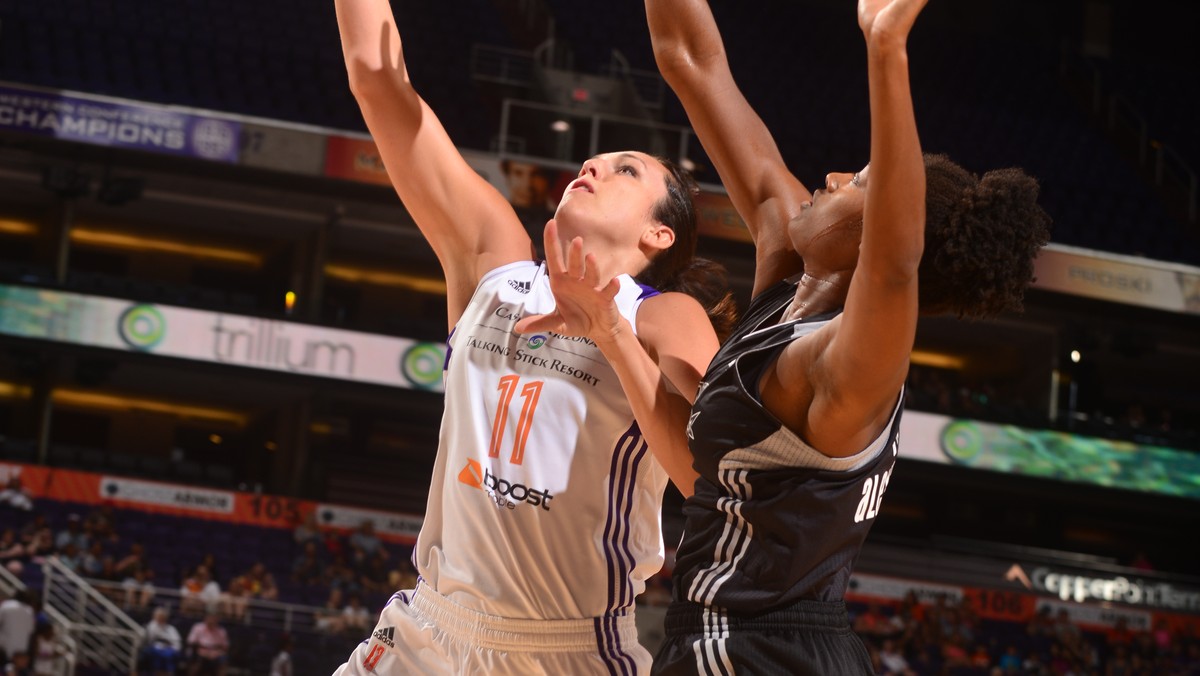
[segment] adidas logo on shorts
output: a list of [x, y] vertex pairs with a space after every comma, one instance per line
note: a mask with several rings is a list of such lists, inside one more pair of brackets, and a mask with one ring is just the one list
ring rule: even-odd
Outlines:
[[531, 281], [523, 281], [509, 280], [508, 284], [518, 292], [524, 294], [528, 294], [531, 290]]
[[394, 648], [394, 637], [395, 631], [394, 627], [379, 628], [374, 634], [373, 637], [390, 648]]

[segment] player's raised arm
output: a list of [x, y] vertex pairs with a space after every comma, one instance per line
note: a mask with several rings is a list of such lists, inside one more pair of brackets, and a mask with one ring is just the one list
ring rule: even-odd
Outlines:
[[737, 86], [730, 70], [725, 49], [707, 0], [646, 0], [646, 11], [658, 69], [683, 104], [691, 124], [714, 165], [737, 210], [749, 228], [756, 245], [757, 259], [754, 294], [799, 271], [803, 265], [787, 239], [786, 225], [811, 195], [787, 168], [772, 136]]
[[447, 281], [449, 324], [454, 326], [482, 274], [504, 263], [531, 258], [530, 240], [506, 199], [467, 164], [435, 115], [414, 89], [408, 75], [400, 37], [388, 0], [335, 0], [340, 33], [350, 84], [397, 193], [440, 260]]

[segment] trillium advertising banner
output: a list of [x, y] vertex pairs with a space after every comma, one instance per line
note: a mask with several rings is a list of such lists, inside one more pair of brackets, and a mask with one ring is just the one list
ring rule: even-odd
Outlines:
[[441, 391], [446, 347], [442, 344], [274, 320], [106, 298], [44, 289], [0, 285], [0, 334], [201, 361], [411, 389]]

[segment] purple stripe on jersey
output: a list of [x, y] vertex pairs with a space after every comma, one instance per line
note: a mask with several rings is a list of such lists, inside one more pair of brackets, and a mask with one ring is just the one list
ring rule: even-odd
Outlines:
[[[639, 437], [635, 453], [629, 466], [630, 475], [628, 483], [623, 496], [623, 522], [625, 526], [620, 549], [628, 557], [629, 567], [626, 573], [630, 572], [635, 563], [629, 542], [632, 530], [631, 518], [634, 501], [635, 480], [641, 463], [648, 449], [646, 442]], [[619, 600], [622, 607], [632, 606], [634, 602], [632, 585], [627, 583], [622, 585], [622, 594]], [[627, 576], [622, 580], [627, 580]]]
[[654, 288], [637, 282], [637, 285], [642, 291], [637, 300], [643, 300], [661, 294], [661, 292]]
[[616, 626], [617, 618], [612, 616], [594, 618], [594, 629], [596, 634], [599, 653], [607, 669], [610, 676], [636, 676], [636, 663], [631, 656], [622, 652], [618, 643], [619, 633]]
[[455, 325], [451, 330], [446, 340], [446, 355], [443, 367], [443, 372], [447, 371], [450, 361], [452, 350], [450, 343], [457, 328]]
[[[634, 503], [633, 494], [636, 474], [641, 461], [648, 449], [641, 437], [640, 430], [635, 421], [618, 442], [614, 450], [609, 477], [610, 492], [608, 513], [604, 531], [605, 555], [608, 566], [608, 605], [605, 617], [597, 618], [597, 641], [600, 652], [608, 660], [615, 660], [621, 674], [636, 673], [636, 663], [632, 656], [621, 650], [616, 611], [633, 606], [633, 596], [629, 577], [635, 562], [633, 554], [629, 547], [630, 523]], [[617, 673], [610, 662], [610, 673]]]
[[[632, 553], [628, 549], [628, 536], [621, 531], [628, 529], [633, 500], [622, 500], [633, 486], [633, 476], [630, 472], [631, 451], [641, 445], [640, 430], [635, 421], [615, 446], [609, 477], [609, 504], [604, 536], [606, 557], [609, 569], [608, 600], [607, 613], [612, 613], [625, 607], [633, 600], [628, 597], [628, 577], [634, 562]], [[619, 584], [620, 592], [616, 589]]]

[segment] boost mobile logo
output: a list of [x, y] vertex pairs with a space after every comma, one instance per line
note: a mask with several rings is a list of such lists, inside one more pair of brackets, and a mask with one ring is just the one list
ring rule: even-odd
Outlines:
[[491, 496], [498, 506], [508, 509], [515, 509], [518, 502], [523, 502], [535, 507], [539, 506], [546, 511], [550, 510], [549, 502], [554, 496], [547, 490], [532, 489], [522, 484], [509, 482], [490, 473], [490, 470], [483, 468], [478, 461], [468, 458], [467, 463], [458, 475], [458, 480], [466, 485], [483, 490]]
[[159, 344], [165, 336], [166, 325], [163, 315], [152, 305], [143, 304], [130, 306], [120, 316], [118, 323], [118, 333], [123, 342], [133, 350], [144, 351], [149, 351]]

